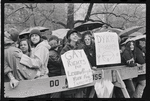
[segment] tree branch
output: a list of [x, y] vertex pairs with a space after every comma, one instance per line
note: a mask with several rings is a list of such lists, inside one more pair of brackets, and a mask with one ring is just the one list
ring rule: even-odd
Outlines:
[[17, 12], [18, 11], [22, 9], [24, 9], [24, 7], [20, 7], [22, 8], [19, 8], [8, 15], [7, 15], [5, 19], [6, 19], [10, 16]]
[[84, 3], [80, 4], [80, 5], [73, 13], [66, 15], [69, 16], [70, 16], [77, 12], [81, 7], [81, 5]]
[[115, 14], [116, 13], [108, 12], [101, 12], [99, 13], [95, 13], [91, 14], [91, 16], [99, 14], [110, 14], [116, 16], [114, 17], [119, 17], [124, 19], [125, 20], [129, 21], [130, 22], [134, 22], [136, 21], [132, 21], [128, 19], [123, 16]]
[[66, 24], [63, 23], [58, 21], [59, 22], [53, 21], [55, 20], [50, 19], [44, 14], [42, 12], [43, 15], [46, 19], [47, 20], [53, 23], [62, 25], [62, 26], [66, 28], [67, 27]]
[[87, 13], [84, 20], [87, 21], [89, 20], [90, 16], [93, 6], [94, 3], [90, 3], [90, 5], [89, 5]]

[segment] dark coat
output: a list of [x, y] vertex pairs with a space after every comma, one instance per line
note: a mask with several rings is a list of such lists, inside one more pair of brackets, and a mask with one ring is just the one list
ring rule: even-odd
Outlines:
[[49, 70], [49, 74], [48, 72], [49, 77], [56, 76], [60, 76], [61, 74], [61, 66], [60, 57], [60, 53], [61, 47], [57, 47], [59, 48], [57, 50], [53, 49], [50, 49], [49, 54], [48, 66], [47, 66]]
[[[70, 50], [72, 50], [83, 49], [83, 45], [79, 44], [76, 44], [76, 46], [72, 46], [70, 43], [66, 43], [66, 44], [63, 48], [60, 53], [60, 55], [62, 55], [66, 52]], [[60, 58], [61, 66], [61, 74], [64, 75], [65, 75], [65, 72], [63, 64], [61, 59]]]
[[92, 66], [96, 66], [96, 58], [95, 45], [93, 42], [92, 45], [88, 46], [86, 45], [84, 46], [84, 50], [89, 62], [91, 65]]
[[[141, 50], [140, 49], [136, 47], [134, 51], [135, 52], [131, 52], [127, 49], [126, 48], [122, 54], [122, 62], [128, 66], [132, 67], [137, 65], [136, 64], [136, 63], [143, 64], [145, 63], [145, 59], [143, 54]], [[127, 61], [131, 59], [132, 59], [133, 57], [134, 61], [128, 62]]]

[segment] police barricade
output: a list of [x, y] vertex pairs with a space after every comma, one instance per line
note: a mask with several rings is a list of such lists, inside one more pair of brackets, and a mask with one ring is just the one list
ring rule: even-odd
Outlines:
[[[74, 89], [82, 88], [92, 86], [94, 85], [96, 81], [101, 79], [102, 77], [102, 69], [104, 72], [104, 78], [107, 78], [111, 80], [112, 82], [112, 75], [111, 71], [113, 70], [117, 70], [118, 71], [120, 75], [122, 80], [137, 77], [138, 75], [145, 74], [146, 74], [146, 71], [142, 71], [144, 70], [141, 66], [140, 68], [134, 67], [128, 67], [124, 65], [120, 66], [114, 66], [110, 67], [98, 68], [98, 69], [93, 75], [93, 83], [88, 84], [81, 86], [72, 88], [68, 88], [67, 80], [65, 75], [61, 76], [57, 76], [53, 77], [39, 79], [27, 80], [20, 81], [18, 86], [16, 88], [12, 89], [7, 81], [7, 83], [4, 83], [4, 97], [9, 98], [22, 98], [36, 96], [46, 94], [58, 92], [61, 92]], [[145, 67], [143, 66], [145, 69], [146, 67], [145, 65]]]

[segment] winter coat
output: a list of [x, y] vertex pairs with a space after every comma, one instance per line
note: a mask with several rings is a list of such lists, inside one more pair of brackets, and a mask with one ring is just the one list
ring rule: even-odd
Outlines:
[[35, 69], [31, 69], [28, 67], [24, 65], [20, 64], [20, 59], [19, 54], [23, 52], [18, 48], [16, 48], [14, 42], [12, 40], [6, 39], [5, 42], [4, 57], [4, 70], [5, 78], [4, 76], [5, 80], [3, 81], [7, 82], [10, 81], [7, 75], [10, 71], [12, 73], [15, 78], [16, 79], [20, 81], [20, 80], [33, 79], [36, 77], [37, 70]]
[[48, 70], [47, 66], [49, 57], [49, 49], [51, 48], [50, 45], [49, 45], [47, 40], [45, 40], [41, 42], [32, 50], [31, 57], [29, 57], [26, 55], [22, 55], [20, 63], [21, 63], [31, 68], [36, 68], [41, 72], [41, 76], [47, 75], [49, 71]]
[[55, 76], [60, 76], [61, 74], [61, 66], [60, 57], [60, 53], [61, 47], [56, 47], [59, 49], [55, 50], [57, 49], [50, 49], [49, 51], [49, 55], [48, 66], [47, 66], [49, 70], [48, 76], [50, 77]]
[[145, 63], [145, 61], [142, 51], [138, 48], [136, 47], [133, 53], [132, 53], [128, 50], [126, 48], [122, 54], [122, 62], [128, 66], [132, 67], [137, 65], [135, 64], [137, 63], [141, 64]]
[[[60, 53], [60, 55], [62, 55], [66, 52], [70, 50], [72, 50], [83, 49], [84, 48], [83, 45], [77, 44], [75, 45], [77, 46], [73, 46], [69, 43], [66, 43], [66, 44], [63, 48]], [[60, 58], [61, 64], [61, 74], [64, 75], [65, 75], [65, 72], [64, 67], [62, 63], [62, 60]]]
[[92, 66], [96, 66], [96, 58], [95, 45], [93, 42], [90, 46], [85, 45], [84, 48], [85, 53], [89, 62], [91, 65]]

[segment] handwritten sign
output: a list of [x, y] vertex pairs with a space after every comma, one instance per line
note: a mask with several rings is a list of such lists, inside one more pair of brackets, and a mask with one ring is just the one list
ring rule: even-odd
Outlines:
[[101, 32], [99, 33], [94, 33], [96, 48], [96, 61], [97, 65], [112, 64], [117, 63], [121, 63], [120, 53], [119, 49], [118, 38], [117, 34], [113, 32]]
[[74, 87], [80, 86], [85, 84], [92, 83], [93, 81], [92, 71], [89, 63], [87, 59], [86, 55], [83, 50], [71, 50], [69, 51], [68, 51], [62, 55], [61, 56], [62, 60], [65, 70], [68, 82], [68, 84], [69, 88]]

